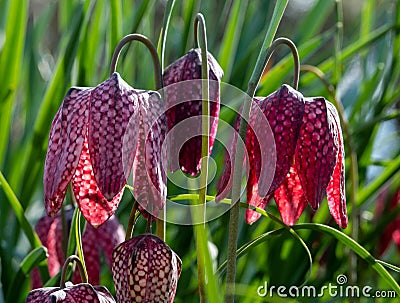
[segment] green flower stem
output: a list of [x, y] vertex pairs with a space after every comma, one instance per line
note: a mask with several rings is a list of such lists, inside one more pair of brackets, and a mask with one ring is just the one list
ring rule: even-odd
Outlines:
[[136, 200], [134, 198], [133, 206], [131, 210], [127, 227], [126, 232], [125, 241], [127, 241], [131, 238], [133, 229], [137, 218], [136, 213], [138, 208], [138, 204]]
[[[238, 233], [239, 217], [239, 204], [241, 192], [242, 170], [242, 163], [244, 156], [244, 149], [242, 145], [238, 144], [236, 148], [236, 156], [235, 156], [232, 192], [232, 199], [233, 205], [230, 211], [230, 223], [228, 237], [228, 252], [227, 267], [225, 303], [234, 303], [236, 268], [236, 254]], [[272, 18], [254, 69], [248, 85], [247, 95], [250, 97], [250, 101], [244, 103], [241, 115], [239, 134], [240, 138], [245, 142], [247, 127], [247, 121], [249, 117], [251, 105], [251, 102], [267, 62], [272, 54], [273, 50], [272, 45], [273, 39], [277, 30], [281, 19], [288, 3], [288, 0], [284, 1], [278, 1], [274, 9]]]
[[168, 0], [165, 11], [164, 16], [163, 22], [163, 26], [161, 30], [161, 34], [158, 45], [157, 49], [158, 49], [159, 56], [161, 60], [161, 69], [164, 70], [164, 66], [165, 62], [164, 58], [165, 56], [165, 49], [166, 41], [168, 30], [169, 25], [172, 12], [173, 9], [175, 4], [175, 0]]
[[75, 255], [70, 255], [66, 260], [63, 266], [61, 276], [60, 288], [62, 289], [66, 287], [66, 276], [67, 270], [71, 262], [75, 261], [75, 262], [77, 265], [79, 270], [82, 283], [88, 283], [88, 279], [85, 268], [84, 267], [79, 257]]
[[134, 41], [138, 41], [142, 43], [147, 47], [150, 52], [152, 58], [154, 70], [155, 74], [154, 73], [155, 79], [155, 84], [156, 90], [160, 90], [163, 86], [162, 76], [162, 72], [160, 63], [156, 49], [150, 40], [146, 36], [139, 34], [130, 34], [126, 36], [119, 42], [114, 51], [110, 67], [110, 76], [116, 71], [116, 67], [118, 60], [120, 54], [123, 47], [128, 43]]
[[[337, 95], [335, 86], [329, 83], [324, 74], [321, 70], [314, 66], [309, 65], [300, 66], [302, 71], [307, 71], [312, 73], [320, 79], [327, 89], [334, 102], [337, 109], [343, 131], [346, 138], [346, 143], [347, 149], [350, 155], [350, 175], [351, 185], [350, 196], [351, 208], [352, 228], [351, 233], [353, 239], [358, 240], [358, 229], [359, 225], [358, 223], [359, 219], [358, 208], [356, 203], [358, 198], [357, 196], [358, 188], [358, 163], [357, 156], [351, 134], [350, 128], [347, 120], [345, 116], [343, 104]], [[350, 264], [350, 281], [355, 283], [357, 279], [357, 261], [355, 256], [353, 253], [349, 260]]]
[[[132, 41], [138, 41], [142, 43], [146, 46], [150, 53], [152, 58], [154, 70], [155, 82], [155, 89], [160, 91], [163, 87], [162, 71], [160, 61], [156, 49], [150, 40], [146, 36], [138, 34], [131, 34], [126, 36], [119, 42], [114, 51], [112, 58], [110, 69], [110, 76], [115, 72], [118, 59], [121, 51], [124, 46], [128, 43]], [[166, 206], [160, 212], [159, 216], [162, 218], [156, 218], [156, 233], [159, 238], [165, 241], [165, 215]], [[131, 207], [135, 207], [134, 205]]]
[[[206, 196], [207, 190], [208, 168], [209, 134], [210, 123], [209, 120], [209, 80], [208, 53], [206, 27], [203, 15], [199, 13], [196, 16], [194, 23], [194, 30], [195, 42], [201, 47], [202, 69], [202, 137], [201, 160], [201, 168], [199, 194], [198, 200], [193, 200], [196, 204], [202, 206], [195, 210], [195, 222], [204, 222], [195, 225], [194, 227], [197, 251], [198, 274], [200, 301], [205, 303], [206, 299], [206, 277], [213, 274], [211, 268], [207, 268], [206, 264], [208, 264], [205, 259], [208, 252], [207, 240], [204, 237], [206, 233], [205, 223], [206, 209]], [[200, 33], [198, 40], [198, 30]]]
[[[161, 59], [160, 68], [161, 78], [164, 68], [164, 62], [166, 41], [170, 20], [175, 3], [175, 0], [168, 0], [165, 11], [162, 30], [157, 49], [158, 49], [159, 57]], [[156, 233], [161, 239], [165, 241], [166, 235], [165, 236], [166, 224], [165, 220], [166, 216], [166, 206], [160, 211], [161, 217], [156, 220]], [[158, 89], [163, 88], [163, 81], [161, 81], [161, 87]], [[163, 93], [161, 90], [161, 94], [163, 97]]]
[[[88, 280], [88, 276], [85, 263], [83, 248], [82, 241], [82, 237], [81, 230], [82, 232], [81, 225], [81, 213], [79, 209], [76, 218], [75, 231], [76, 245], [77, 253], [80, 263], [79, 262], [78, 265], [81, 276], [82, 282], [85, 278], [86, 282]], [[79, 267], [79, 264], [80, 264], [81, 267]]]

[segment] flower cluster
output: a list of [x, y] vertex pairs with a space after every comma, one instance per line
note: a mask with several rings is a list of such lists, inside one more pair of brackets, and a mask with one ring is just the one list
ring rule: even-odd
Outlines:
[[[60, 241], [62, 230], [60, 216], [56, 215], [62, 206], [68, 185], [72, 183], [73, 193], [81, 212], [90, 224], [83, 236], [83, 248], [86, 252], [89, 278], [94, 285], [99, 283], [99, 248], [104, 249], [109, 263], [111, 250], [122, 241], [118, 223], [114, 219], [110, 219], [118, 207], [128, 177], [133, 171], [133, 184], [136, 200], [140, 203], [139, 210], [150, 220], [164, 207], [166, 192], [166, 176], [161, 162], [165, 156], [162, 148], [165, 138], [167, 126], [167, 120], [160, 94], [156, 92], [132, 89], [117, 73], [113, 73], [110, 78], [93, 88], [71, 88], [64, 99], [53, 121], [50, 133], [48, 150], [45, 163], [44, 186], [46, 211], [52, 218], [46, 217], [40, 220], [36, 228], [43, 244], [49, 248], [49, 271], [52, 276], [58, 272], [64, 259]], [[172, 302], [175, 295], [177, 283], [181, 270], [181, 260], [161, 239], [151, 235], [143, 235], [131, 239], [117, 246], [114, 251], [112, 265], [118, 298], [122, 303], [140, 299], [147, 302]], [[193, 50], [167, 68], [164, 74], [166, 84], [172, 85], [167, 90], [166, 99], [169, 104], [168, 117], [168, 126], [171, 130], [174, 125], [191, 116], [199, 116], [201, 112], [201, 91], [193, 89], [188, 102], [181, 104], [176, 90], [172, 84], [183, 81], [199, 79], [201, 75], [200, 50]], [[180, 154], [179, 164], [184, 172], [194, 175], [198, 173], [200, 162], [199, 145], [202, 138], [194, 138], [186, 143]], [[218, 82], [211, 90], [214, 102], [211, 111], [213, 118], [210, 140], [210, 153], [212, 148], [218, 122], [219, 107], [219, 82], [222, 76], [222, 71], [215, 59], [209, 53], [210, 77]], [[75, 293], [87, 293], [90, 286], [67, 286], [61, 290], [55, 289], [31, 292], [29, 299], [34, 301], [38, 298], [57, 296], [52, 292]], [[37, 270], [33, 275], [33, 287], [41, 287]], [[201, 124], [197, 123], [196, 129], [201, 129]]]
[[[199, 173], [201, 165], [202, 133], [202, 64], [208, 64], [210, 114], [209, 155], [212, 150], [216, 135], [220, 108], [220, 84], [223, 74], [222, 69], [212, 55], [208, 53], [206, 62], [201, 62], [201, 49], [193, 49], [169, 66], [163, 73], [165, 87], [163, 93], [134, 89], [115, 72], [107, 80], [92, 88], [74, 87], [69, 90], [52, 122], [44, 173], [44, 196], [46, 212], [51, 216], [40, 220], [36, 229], [41, 241], [49, 250], [48, 264], [51, 277], [59, 272], [64, 259], [61, 243], [62, 225], [58, 212], [62, 206], [68, 186], [72, 184], [73, 195], [82, 214], [90, 224], [83, 235], [83, 249], [87, 259], [89, 282], [95, 285], [99, 283], [100, 268], [99, 264], [100, 250], [104, 250], [107, 262], [111, 266], [118, 302], [173, 302], [182, 266], [180, 258], [163, 240], [151, 234], [138, 235], [123, 242], [121, 227], [113, 216], [120, 202], [127, 180], [132, 172], [134, 195], [143, 216], [151, 223], [165, 205], [166, 193], [166, 174], [163, 162], [169, 152], [172, 157], [170, 167], [173, 172], [179, 168], [185, 173], [195, 177]], [[286, 84], [278, 90], [266, 98], [254, 98], [253, 109], [257, 107], [269, 124], [274, 138], [271, 144], [259, 138], [266, 130], [260, 128], [255, 110], [251, 111], [245, 145], [248, 153], [249, 175], [247, 186], [247, 203], [263, 209], [274, 196], [284, 223], [294, 225], [308, 203], [316, 210], [326, 193], [331, 213], [341, 228], [347, 227], [347, 220], [344, 187], [344, 157], [343, 140], [337, 111], [333, 105], [321, 97], [307, 98]], [[71, 302], [83, 300], [87, 302], [115, 302], [106, 289], [86, 282], [75, 285], [61, 282], [61, 288], [41, 288], [30, 293], [26, 302]], [[264, 174], [266, 163], [275, 163], [270, 157], [273, 146], [276, 146], [276, 165], [273, 178], [269, 185]], [[219, 194], [229, 188], [227, 181], [233, 169], [227, 160], [227, 167], [219, 185]], [[259, 219], [259, 214], [248, 208], [245, 221], [252, 223]], [[34, 272], [33, 286], [41, 287], [38, 272]], [[167, 142], [167, 130], [171, 134], [169, 148], [162, 148]], [[71, 220], [71, 212], [66, 212], [67, 220]], [[144, 36], [134, 36], [142, 41]]]

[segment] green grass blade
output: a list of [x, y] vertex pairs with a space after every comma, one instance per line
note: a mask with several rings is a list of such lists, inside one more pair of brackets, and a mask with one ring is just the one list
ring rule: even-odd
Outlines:
[[90, 18], [90, 11], [89, 6], [93, 5], [92, 1], [87, 0], [85, 3], [80, 3], [75, 9], [70, 25], [71, 30], [63, 50], [60, 55], [56, 66], [54, 75], [47, 89], [40, 107], [39, 113], [34, 126], [33, 135], [28, 146], [27, 156], [24, 162], [21, 166], [21, 170], [23, 173], [23, 179], [20, 183], [21, 201], [26, 204], [31, 200], [32, 194], [37, 183], [42, 169], [45, 157], [48, 133], [54, 115], [62, 100], [65, 95], [71, 80], [72, 68], [82, 36]]
[[198, 11], [198, 7], [195, 7], [195, 5], [199, 5], [200, 3], [199, 1], [191, 0], [186, 0], [188, 1], [184, 1], [183, 8], [183, 23], [184, 21], [183, 31], [181, 37], [181, 47], [179, 55], [180, 54], [184, 54], [189, 46], [189, 40], [190, 42], [189, 36], [191, 28], [192, 30], [192, 25], [194, 17], [194, 13]]
[[161, 69], [163, 72], [164, 68], [165, 60], [164, 61], [165, 53], [166, 41], [168, 33], [168, 29], [173, 9], [175, 4], [175, 0], [168, 0], [164, 14], [163, 25], [161, 30], [161, 34], [159, 39], [157, 49], [160, 60], [161, 65]]
[[364, 203], [371, 197], [378, 192], [379, 189], [392, 177], [400, 170], [400, 156], [397, 157], [397, 158], [392, 161], [391, 162], [387, 167], [386, 170], [382, 173], [367, 186], [362, 189], [359, 190], [358, 197], [356, 204], [357, 206], [361, 206]]
[[20, 291], [24, 283], [26, 283], [26, 279], [33, 268], [37, 266], [43, 261], [47, 259], [47, 250], [44, 246], [40, 246], [31, 251], [24, 259], [21, 263], [18, 270], [14, 275], [6, 296], [6, 302], [19, 302], [24, 299], [20, 298], [25, 294]]
[[109, 49], [110, 54], [112, 54], [114, 49], [117, 45], [119, 41], [122, 37], [122, 22], [123, 18], [122, 13], [122, 5], [121, 0], [114, 0], [109, 2], [111, 6], [111, 35], [109, 43], [110, 51]]
[[2, 188], [11, 208], [12, 208], [17, 219], [20, 225], [28, 239], [29, 242], [32, 248], [36, 248], [41, 247], [41, 243], [36, 233], [33, 229], [25, 215], [24, 210], [14, 192], [8, 183], [1, 171], [0, 172], [0, 187]]
[[331, 12], [334, 4], [334, 1], [319, 0], [309, 12], [301, 19], [303, 20], [298, 27], [296, 40], [301, 44], [316, 36], [320, 31], [326, 22], [328, 16]]
[[233, 67], [233, 63], [235, 59], [238, 46], [239, 40], [244, 22], [247, 8], [248, 2], [247, 0], [244, 1], [236, 0], [233, 5], [225, 31], [218, 57], [219, 59], [219, 63], [222, 68], [224, 72], [224, 78], [227, 83], [230, 78]]
[[370, 32], [372, 31], [373, 21], [374, 14], [373, 14], [375, 7], [376, 1], [374, 0], [368, 0], [364, 2], [364, 6], [362, 10], [361, 18], [360, 35], [361, 38], [367, 37]]
[[6, 22], [5, 41], [1, 51], [0, 58], [0, 119], [1, 123], [0, 132], [0, 169], [2, 169], [8, 144], [10, 126], [13, 106], [16, 90], [19, 82], [21, 63], [22, 63], [25, 37], [25, 30], [27, 22], [28, 1], [24, 0], [17, 0], [9, 2], [8, 17]]
[[380, 276], [383, 279], [389, 284], [392, 289], [396, 291], [397, 295], [400, 295], [400, 286], [380, 262], [375, 259], [368, 251], [357, 242], [342, 232], [336, 229], [326, 225], [314, 223], [302, 223], [304, 224], [299, 224], [292, 227], [295, 230], [303, 230], [301, 229], [313, 230], [327, 234], [328, 234], [334, 237], [343, 244], [354, 252], [371, 266]]
[[[358, 52], [368, 47], [386, 35], [397, 26], [393, 25], [385, 25], [372, 32], [366, 37], [362, 40], [358, 40], [350, 45], [343, 49], [339, 55], [339, 60], [343, 61], [349, 58], [354, 55]], [[321, 70], [321, 71], [325, 73], [333, 68], [334, 62], [334, 58], [330, 57], [331, 58], [327, 59], [318, 66]], [[302, 77], [301, 81], [304, 86], [310, 85], [310, 83], [315, 79], [312, 75], [308, 74]]]

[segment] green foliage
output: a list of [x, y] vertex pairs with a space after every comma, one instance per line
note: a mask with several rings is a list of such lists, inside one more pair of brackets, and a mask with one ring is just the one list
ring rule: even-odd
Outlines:
[[[299, 50], [301, 63], [315, 65], [324, 73], [328, 82], [334, 85], [337, 97], [343, 104], [349, 132], [344, 134], [346, 153], [346, 184], [350, 227], [340, 232], [330, 216], [326, 201], [316, 213], [308, 209], [292, 229], [283, 229], [280, 223], [269, 216], [279, 214], [273, 201], [267, 208], [268, 213], [250, 227], [244, 224], [244, 207], [240, 211], [236, 298], [238, 302], [262, 302], [255, 290], [266, 281], [275, 285], [312, 285], [319, 287], [335, 281], [340, 273], [350, 278], [348, 284], [399, 291], [399, 253], [392, 244], [384, 255], [378, 256], [378, 249], [386, 226], [399, 214], [398, 210], [376, 214], [378, 195], [387, 187], [386, 206], [390, 201], [390, 196], [400, 185], [400, 113], [400, 1], [385, 0], [344, 1], [344, 20], [338, 20], [336, 0], [316, 0], [305, 10], [300, 1], [290, 1], [275, 37], [286, 36], [295, 42]], [[112, 51], [122, 36], [134, 32], [146, 35], [155, 44], [161, 40], [160, 35], [167, 2], [159, 0], [111, 1], [97, 0], [50, 1], [0, 0], [0, 302], [23, 302], [29, 290], [29, 271], [40, 264], [42, 278], [48, 280], [45, 253], [33, 228], [38, 219], [44, 214], [42, 177], [49, 131], [53, 117], [70, 86], [93, 86], [107, 79]], [[246, 91], [275, 6], [275, 1], [191, 1], [175, 1], [165, 42], [165, 67], [193, 47], [193, 21], [197, 12], [202, 12], [206, 19], [209, 50], [221, 64], [225, 72], [224, 81]], [[196, 241], [194, 227], [167, 224], [166, 241], [182, 259], [183, 267], [175, 302], [199, 302], [196, 253], [200, 247], [204, 251], [215, 245], [207, 265], [222, 273], [212, 278], [223, 294], [225, 277], [222, 272], [227, 256], [228, 213], [207, 224], [207, 233]], [[142, 89], [155, 88], [151, 59], [144, 47], [133, 44], [123, 50], [116, 70], [134, 87]], [[264, 71], [256, 95], [265, 96], [284, 83], [291, 83], [293, 62], [288, 50], [280, 48], [273, 56], [271, 65]], [[305, 95], [322, 95], [333, 101], [327, 87], [312, 74], [301, 73], [299, 89]], [[131, 195], [127, 189], [117, 213], [122, 224], [127, 225], [131, 204]], [[355, 185], [350, 173], [350, 140], [357, 158]], [[221, 148], [216, 145], [212, 156], [217, 163], [219, 176], [224, 166]], [[234, 116], [227, 108], [222, 108], [220, 118], [233, 125]], [[112, 285], [109, 271], [104, 265], [102, 280], [107, 286]], [[145, 232], [145, 222], [139, 218], [134, 234]], [[75, 234], [71, 233], [69, 252], [75, 252]], [[172, 197], [182, 193], [171, 187], [167, 194]], [[214, 181], [208, 191], [211, 200], [215, 193]], [[277, 295], [267, 302], [281, 302]], [[55, 277], [48, 285], [59, 283]], [[194, 198], [184, 195], [185, 201]], [[351, 259], [358, 254], [355, 264]]]

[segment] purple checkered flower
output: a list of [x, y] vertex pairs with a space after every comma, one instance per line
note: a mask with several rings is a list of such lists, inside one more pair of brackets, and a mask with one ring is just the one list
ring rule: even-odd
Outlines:
[[[199, 173], [201, 165], [201, 142], [202, 86], [201, 81], [189, 81], [192, 80], [198, 80], [202, 78], [201, 72], [202, 66], [200, 49], [193, 49], [166, 68], [163, 75], [165, 87], [164, 89], [166, 98], [168, 129], [172, 130], [170, 146], [172, 156], [179, 155], [179, 163], [170, 165], [173, 172], [180, 167], [184, 173], [194, 176]], [[220, 108], [220, 82], [223, 75], [223, 71], [213, 56], [209, 52], [208, 57], [210, 83], [209, 88], [210, 116], [209, 154], [211, 154], [217, 131], [218, 119]], [[178, 124], [190, 118], [194, 119], [185, 124]]]
[[[261, 208], [265, 208], [271, 198], [274, 197], [284, 223], [291, 226], [296, 223], [308, 203], [314, 209], [318, 208], [325, 194], [327, 195], [330, 212], [339, 226], [343, 228], [347, 226], [346, 202], [344, 190], [344, 155], [343, 140], [338, 113], [333, 105], [322, 97], [306, 98], [288, 85], [283, 85], [279, 90], [264, 98], [255, 98], [253, 106], [258, 106], [268, 120], [275, 140], [276, 150], [276, 167], [274, 177], [265, 197], [259, 195], [261, 165], [262, 165], [259, 141], [252, 128], [256, 126], [257, 122], [254, 115], [250, 115], [249, 126], [246, 137], [246, 147], [249, 157], [249, 177], [247, 185], [247, 201], [250, 205]], [[246, 222], [250, 224], [258, 220], [260, 214], [248, 208], [246, 212]], [[219, 193], [224, 192], [231, 169], [229, 166], [219, 185]]]
[[44, 173], [44, 182], [45, 204], [48, 215], [53, 216], [60, 210], [69, 183], [72, 182], [73, 192], [79, 207], [87, 221], [94, 226], [99, 226], [115, 213], [120, 200], [133, 164], [135, 190], [138, 196], [144, 194], [142, 198], [144, 204], [148, 204], [156, 210], [163, 207], [160, 202], [165, 194], [165, 175], [161, 169], [161, 145], [166, 126], [165, 118], [159, 113], [163, 111], [159, 93], [133, 89], [118, 74], [114, 73], [111, 77], [94, 88], [71, 88], [65, 98], [52, 123]]

